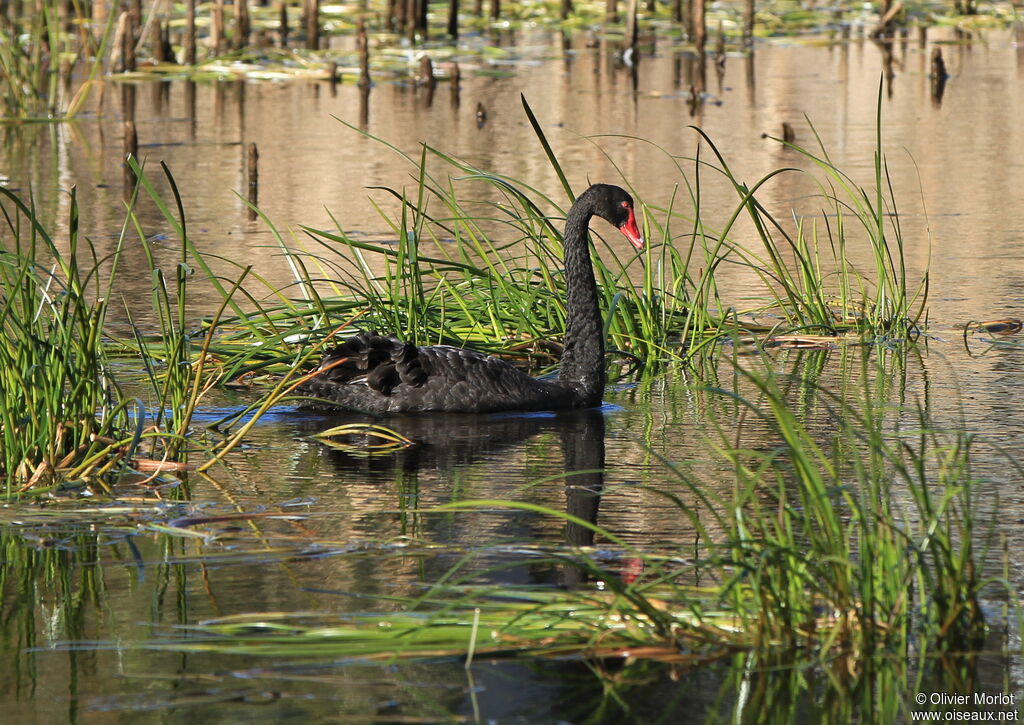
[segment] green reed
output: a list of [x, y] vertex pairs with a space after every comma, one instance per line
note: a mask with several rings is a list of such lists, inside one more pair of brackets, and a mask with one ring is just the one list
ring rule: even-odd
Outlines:
[[102, 345], [102, 334], [112, 289], [101, 281], [99, 271], [103, 260], [116, 270], [123, 244], [123, 235], [107, 260], [98, 259], [94, 247], [78, 233], [78, 207], [75, 192], [70, 195], [67, 247], [63, 247], [39, 225], [32, 207], [7, 190], [1, 188], [3, 211], [11, 245], [0, 251], [0, 395], [0, 475], [4, 478], [8, 495], [24, 486], [51, 483], [60, 471], [72, 477], [106, 469], [117, 456], [110, 455], [124, 446], [130, 448], [138, 443], [139, 433], [132, 420], [139, 404], [121, 394]]
[[[205, 366], [217, 319], [204, 331], [194, 331], [185, 311], [189, 255], [185, 242], [170, 288], [135, 214], [138, 189], [131, 197], [122, 228], [112, 249], [102, 255], [79, 231], [79, 209], [75, 190], [71, 192], [66, 240], [53, 237], [38, 220], [33, 206], [9, 190], [0, 189], [0, 201], [10, 242], [0, 252], [0, 472], [8, 493], [83, 479], [102, 487], [111, 474], [125, 472], [145, 440], [145, 454], [179, 458], [188, 435], [192, 413], [214, 376]], [[142, 330], [133, 321], [133, 312], [116, 293], [121, 257], [133, 228], [149, 260], [153, 292], [152, 311], [162, 330], [156, 335]], [[126, 348], [133, 352], [154, 393], [149, 406], [126, 390], [138, 391], [139, 375], [119, 361]], [[111, 304], [125, 308], [133, 340], [120, 340], [107, 325]], [[141, 168], [131, 160], [142, 187], [158, 198]], [[167, 175], [177, 200], [181, 232], [184, 237], [184, 215], [171, 177]], [[198, 356], [191, 339], [205, 333]], [[238, 283], [232, 288], [222, 287], [226, 306]]]
[[[7, 82], [3, 85], [2, 98], [5, 120], [48, 122], [72, 119], [81, 108], [91, 88], [99, 82], [117, 14], [109, 12], [105, 25], [94, 28], [86, 3], [43, 0], [25, 8], [21, 17], [8, 18], [6, 12], [0, 16], [0, 69]], [[74, 88], [72, 76], [81, 64], [85, 78]]]
[[[759, 201], [759, 194], [780, 175], [804, 172], [779, 168], [750, 185], [738, 180], [721, 152], [698, 130], [713, 159], [694, 158], [692, 174], [673, 157], [685, 196], [668, 189], [666, 203], [658, 208], [639, 201], [649, 242], [643, 253], [617, 252], [596, 224], [594, 261], [608, 341], [613, 349], [650, 361], [669, 359], [695, 360], [714, 343], [739, 330], [906, 339], [916, 327], [927, 301], [927, 273], [913, 287], [904, 260], [904, 244], [878, 135], [873, 193], [860, 188], [829, 161], [827, 153], [796, 149], [825, 174], [819, 182], [821, 206], [834, 213], [782, 222]], [[560, 223], [566, 212], [557, 200], [518, 180], [480, 169], [426, 144], [412, 157], [377, 139], [411, 164], [413, 189], [381, 189], [401, 206], [393, 215], [378, 209], [397, 244], [375, 243], [352, 238], [339, 226], [337, 232], [304, 227], [313, 244], [283, 244], [307, 304], [293, 306], [294, 322], [314, 336], [332, 328], [328, 306], [347, 316], [354, 306], [367, 308], [363, 323], [419, 343], [449, 342], [542, 361], [557, 357], [557, 343], [566, 318]], [[773, 328], [756, 323], [721, 291], [717, 276], [725, 264], [749, 268], [763, 283], [762, 301], [755, 310], [776, 317]], [[703, 207], [708, 174], [729, 184], [739, 197], [720, 228], [713, 228]], [[570, 203], [575, 198], [548, 140], [524, 98], [524, 109]], [[873, 273], [861, 272], [849, 256], [865, 246], [874, 262]], [[746, 216], [756, 236], [751, 240], [738, 223]], [[688, 229], [681, 233], [672, 228], [682, 222]]]

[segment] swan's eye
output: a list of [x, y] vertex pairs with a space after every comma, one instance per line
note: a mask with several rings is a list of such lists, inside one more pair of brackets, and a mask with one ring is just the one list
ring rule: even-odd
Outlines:
[[624, 208], [630, 208], [630, 203], [627, 201], [622, 201], [620, 205]]

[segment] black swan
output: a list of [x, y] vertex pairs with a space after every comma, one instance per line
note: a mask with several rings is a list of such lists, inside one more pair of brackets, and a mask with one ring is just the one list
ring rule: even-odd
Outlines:
[[595, 184], [579, 196], [567, 214], [564, 236], [565, 272], [567, 291], [567, 325], [558, 381], [536, 379], [498, 358], [451, 346], [418, 347], [395, 338], [362, 331], [326, 353], [317, 369], [321, 371], [300, 386], [298, 392], [313, 399], [302, 402], [305, 407], [356, 410], [376, 414], [419, 412], [481, 412], [583, 408], [600, 405], [605, 382], [603, 326], [589, 248], [587, 229], [592, 216], [597, 215], [617, 227], [637, 249], [643, 249], [643, 240], [636, 222], [632, 198], [625, 190], [613, 185]]

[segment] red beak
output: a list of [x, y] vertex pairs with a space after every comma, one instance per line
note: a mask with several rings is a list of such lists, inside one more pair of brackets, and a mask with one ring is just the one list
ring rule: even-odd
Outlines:
[[619, 227], [619, 231], [639, 250], [642, 250], [644, 246], [644, 240], [638, 228], [633, 208], [631, 206], [628, 210], [628, 217], [625, 223]]

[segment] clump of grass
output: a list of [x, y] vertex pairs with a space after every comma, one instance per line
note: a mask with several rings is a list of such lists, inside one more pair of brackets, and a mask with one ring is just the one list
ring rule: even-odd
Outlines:
[[[0, 205], [11, 243], [0, 250], [0, 449], [0, 472], [8, 494], [79, 479], [103, 488], [110, 475], [126, 471], [146, 441], [145, 455], [175, 459], [183, 455], [193, 411], [217, 374], [205, 365], [218, 315], [206, 331], [194, 331], [185, 313], [188, 247], [183, 241], [183, 257], [175, 267], [173, 289], [169, 287], [134, 213], [136, 196], [130, 200], [122, 230], [112, 251], [101, 258], [89, 240], [79, 235], [79, 213], [76, 193], [71, 192], [66, 246], [51, 236], [38, 220], [31, 204], [7, 189], [0, 189]], [[116, 288], [122, 253], [131, 227], [137, 231], [150, 262], [154, 315], [160, 322], [162, 334], [148, 335], [132, 323], [132, 311], [126, 308], [134, 340], [114, 342], [107, 324], [111, 303], [116, 304]], [[154, 391], [152, 406], [124, 391], [138, 388], [138, 375], [112, 363], [126, 346], [139, 355], [139, 365]], [[140, 167], [133, 166], [145, 189], [154, 190]], [[231, 288], [222, 287], [226, 306], [241, 280]], [[203, 345], [193, 350], [192, 337], [205, 332]], [[180, 228], [184, 238], [184, 217], [179, 200]]]
[[[911, 340], [927, 303], [927, 275], [913, 284], [903, 259], [904, 244], [878, 136], [874, 192], [864, 191], [830, 161], [826, 151], [797, 150], [822, 170], [821, 205], [836, 215], [780, 221], [758, 199], [759, 192], [779, 174], [803, 172], [780, 168], [749, 185], [738, 180], [713, 142], [701, 133], [715, 160], [695, 159], [692, 176], [675, 160], [690, 202], [689, 210], [674, 192], [663, 207], [642, 205], [649, 244], [644, 252], [623, 255], [593, 232], [601, 251], [593, 256], [609, 347], [633, 359], [695, 361], [735, 332], [856, 337]], [[415, 158], [381, 142], [407, 160], [415, 180], [412, 189], [382, 189], [401, 209], [393, 216], [380, 212], [396, 243], [375, 243], [349, 237], [336, 219], [337, 231], [304, 228], [312, 241], [306, 245], [281, 243], [305, 302], [283, 312], [313, 340], [335, 327], [338, 313], [348, 315], [355, 306], [367, 308], [361, 324], [398, 335], [417, 344], [448, 343], [473, 347], [542, 365], [557, 359], [566, 318], [560, 223], [565, 214], [562, 202], [518, 180], [477, 168], [426, 144]], [[777, 319], [771, 327], [756, 324], [721, 292], [716, 277], [725, 263], [747, 267], [763, 282], [763, 302], [754, 308]], [[712, 229], [702, 206], [704, 177], [711, 173], [724, 178], [739, 198], [721, 229]], [[575, 196], [545, 135], [524, 98], [524, 109], [570, 203]], [[868, 248], [874, 269], [863, 273], [849, 258], [858, 236]], [[741, 237], [738, 220], [748, 216], [755, 238]], [[682, 222], [688, 229], [681, 233], [672, 228]], [[276, 318], [267, 335], [281, 323]]]
[[[100, 261], [89, 243], [78, 236], [78, 203], [72, 190], [68, 224], [68, 247], [63, 250], [37, 222], [32, 208], [7, 189], [1, 189], [4, 218], [14, 247], [0, 250], [0, 437], [0, 471], [8, 494], [35, 485], [52, 483], [56, 478], [99, 475], [110, 470], [125, 455], [130, 454], [140, 439], [141, 405], [121, 394], [103, 349], [102, 333], [112, 289], [102, 285], [99, 273]], [[110, 269], [116, 270], [122, 246], [120, 241], [112, 254]]]
[[786, 402], [785, 383], [772, 374], [740, 371], [760, 395], [760, 401], [736, 400], [765, 426], [776, 443], [767, 447], [758, 435], [752, 446], [741, 446], [743, 432], [722, 431], [717, 450], [735, 471], [735, 486], [731, 500], [715, 502], [716, 522], [727, 531], [729, 552], [721, 561], [729, 606], [748, 623], [756, 622], [758, 646], [795, 648], [810, 645], [824, 655], [831, 651], [856, 660], [884, 647], [904, 650], [913, 643], [919, 654], [977, 650], [985, 628], [978, 597], [986, 582], [980, 575], [975, 543], [979, 535], [972, 497], [971, 451], [973, 436], [961, 428], [937, 429], [922, 404], [910, 409], [902, 420], [886, 414], [885, 399], [872, 390], [870, 360], [862, 350], [861, 395], [854, 401], [817, 389], [812, 396], [827, 414], [829, 434], [816, 436]]

